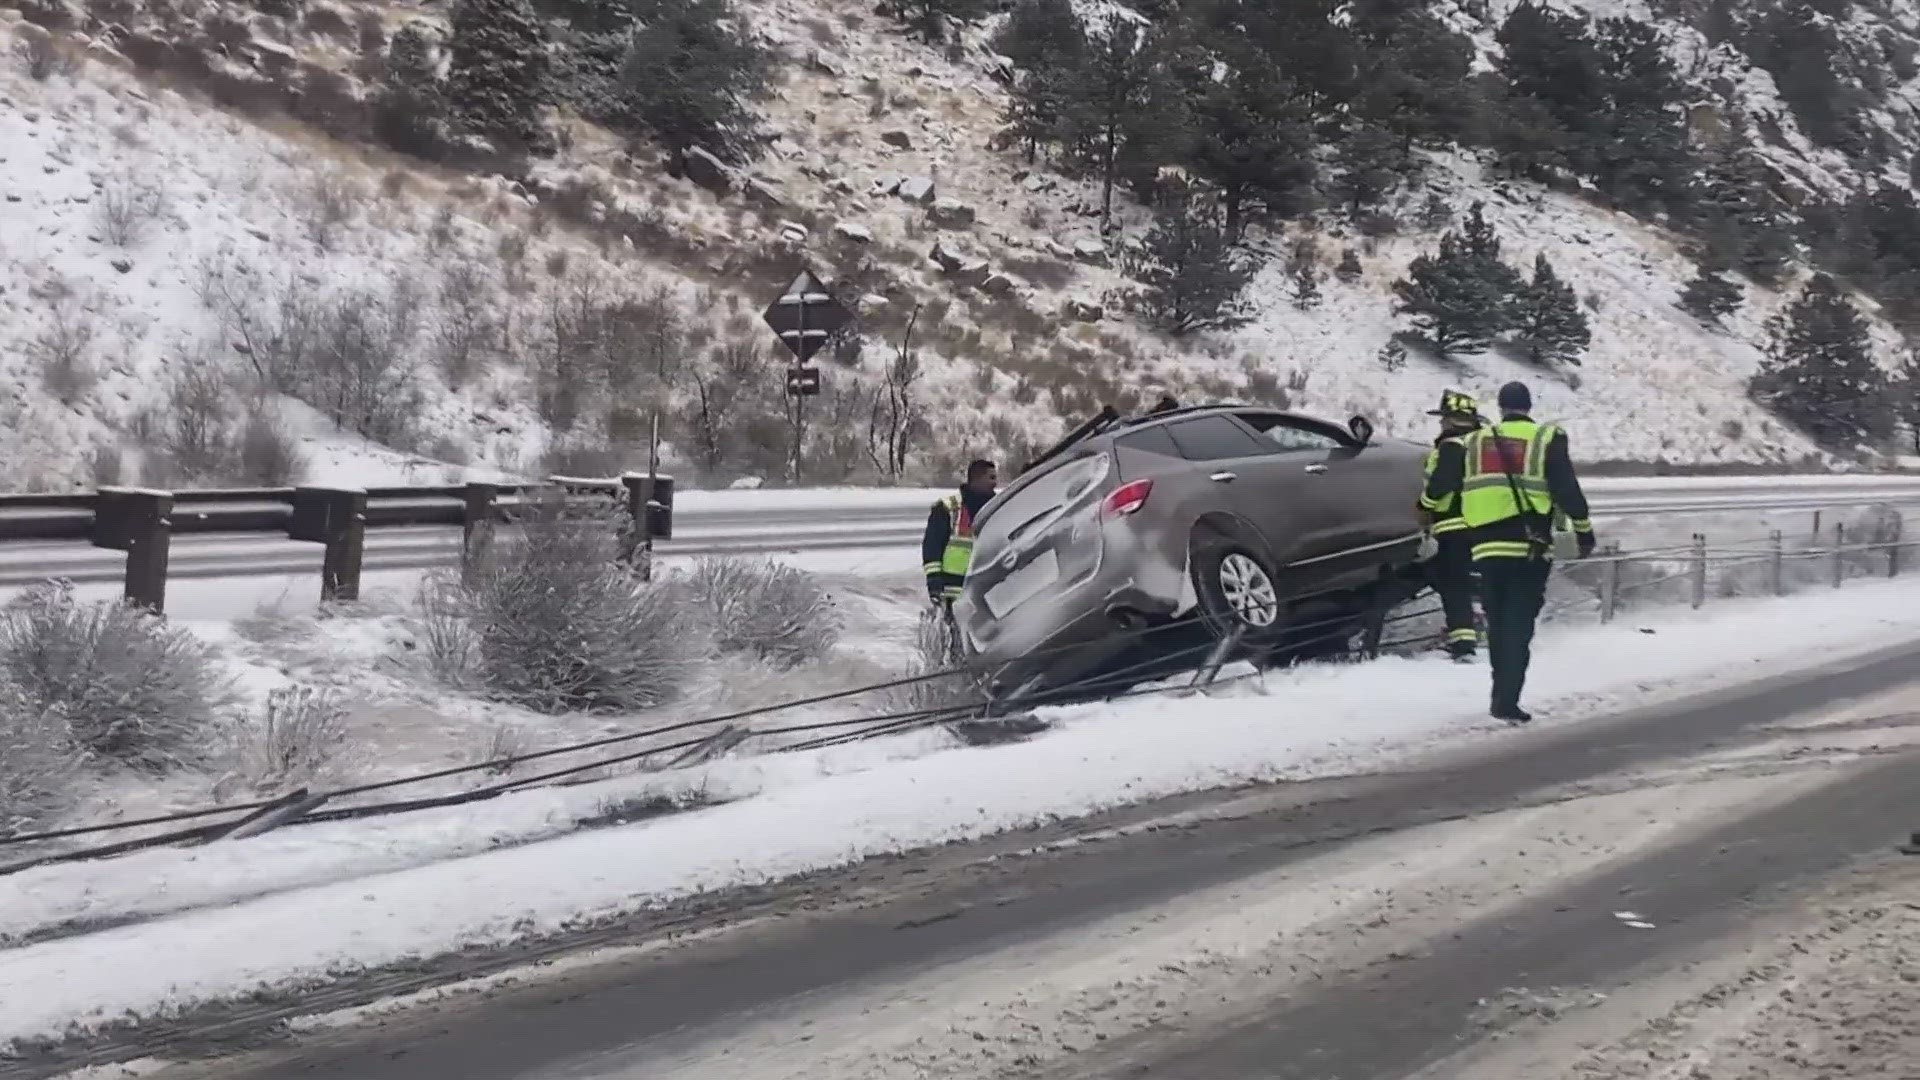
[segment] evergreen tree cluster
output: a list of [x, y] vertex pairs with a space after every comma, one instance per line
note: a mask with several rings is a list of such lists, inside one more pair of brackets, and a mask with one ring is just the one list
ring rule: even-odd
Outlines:
[[699, 145], [725, 159], [745, 157], [754, 131], [750, 102], [765, 90], [768, 55], [748, 39], [730, 0], [546, 0], [538, 9], [528, 0], [455, 0], [444, 42], [418, 24], [403, 27], [388, 44], [384, 74], [373, 102], [376, 135], [398, 150], [433, 157], [451, 137], [476, 136], [506, 151], [542, 153], [553, 149], [542, 118], [548, 105], [563, 102], [614, 129], [649, 139], [676, 155]]
[[1530, 280], [1503, 261], [1500, 237], [1484, 216], [1484, 205], [1475, 202], [1461, 228], [1443, 233], [1437, 252], [1414, 259], [1405, 278], [1394, 282], [1394, 313], [1408, 316], [1415, 330], [1443, 357], [1483, 353], [1504, 335], [1532, 362], [1576, 364], [1591, 342], [1591, 329], [1571, 286], [1561, 281], [1545, 254], [1536, 255]]

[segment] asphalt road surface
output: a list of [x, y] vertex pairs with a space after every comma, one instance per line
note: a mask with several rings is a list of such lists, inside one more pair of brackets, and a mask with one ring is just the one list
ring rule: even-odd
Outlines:
[[[527, 957], [465, 958], [360, 980], [304, 1007], [369, 1005], [288, 1028], [263, 1026], [289, 1004], [268, 1002], [99, 1049], [122, 1059], [164, 1036], [168, 1056], [193, 1058], [149, 1075], [169, 1080], [691, 1080], [920, 1080], [1178, 1078], [1185, 1080], [1635, 1076], [1648, 1039], [1684, 1060], [1672, 1021], [1648, 1030], [1648, 1017], [1706, 1016], [1734, 991], [1771, 994], [1780, 963], [1825, 961], [1809, 974], [1852, 990], [1827, 1001], [1893, 1072], [1802, 1071], [1723, 1015], [1711, 1029], [1758, 1063], [1752, 1077], [1910, 1075], [1920, 1052], [1920, 959], [1892, 928], [1920, 875], [1891, 848], [1920, 824], [1920, 649], [1909, 646], [1867, 661], [1600, 721], [1530, 730], [1399, 773], [1195, 795], [1015, 836], [918, 853], [635, 920], [591, 939], [591, 953], [546, 949], [547, 965], [512, 968]], [[492, 977], [402, 1004], [374, 1002], [395, 990], [445, 982], [463, 971]], [[1586, 1053], [1599, 1071], [1568, 1071]]]
[[[659, 548], [667, 556], [792, 553], [911, 548], [918, 544], [934, 491], [902, 489], [847, 492], [688, 492], [675, 512], [675, 536]], [[1731, 478], [1599, 478], [1586, 483], [1597, 517], [1805, 510], [1872, 504], [1920, 505], [1920, 476], [1798, 476]], [[317, 573], [321, 557], [319, 547], [269, 535], [208, 533], [179, 535], [172, 539], [169, 575], [174, 578], [209, 578]], [[0, 546], [0, 588], [15, 587], [54, 576], [84, 583], [122, 580], [124, 555], [71, 542], [17, 542]], [[367, 537], [363, 566], [368, 571], [420, 569], [452, 564], [459, 555], [459, 531], [451, 528], [408, 527], [373, 530]]]

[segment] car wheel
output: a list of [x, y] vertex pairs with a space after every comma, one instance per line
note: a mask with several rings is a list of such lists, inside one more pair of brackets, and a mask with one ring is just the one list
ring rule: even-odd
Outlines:
[[1230, 542], [1196, 543], [1191, 565], [1198, 605], [1205, 620], [1216, 634], [1223, 636], [1237, 629], [1250, 636], [1261, 637], [1272, 633], [1283, 624], [1284, 607], [1273, 571], [1264, 558], [1243, 545]]

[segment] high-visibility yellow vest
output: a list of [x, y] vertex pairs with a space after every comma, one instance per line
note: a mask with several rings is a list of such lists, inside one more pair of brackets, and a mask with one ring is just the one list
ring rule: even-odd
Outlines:
[[[1435, 536], [1466, 529], [1470, 527], [1459, 511], [1459, 495], [1450, 492], [1438, 500], [1422, 500], [1422, 506], [1433, 514], [1434, 518], [1428, 532]], [[1440, 448], [1447, 443], [1464, 444], [1464, 435], [1444, 439], [1427, 452], [1422, 477], [1430, 479], [1437, 465]]]
[[[1460, 500], [1461, 517], [1473, 528], [1528, 514], [1549, 518], [1554, 509], [1546, 477], [1546, 451], [1560, 430], [1554, 424], [1540, 425], [1531, 420], [1506, 420], [1464, 436], [1465, 468]], [[1516, 489], [1525, 503], [1516, 502]]]
[[942, 498], [942, 504], [948, 512], [951, 526], [947, 543], [943, 551], [939, 571], [957, 578], [963, 578], [969, 570], [974, 542], [971, 513], [964, 504], [962, 497], [956, 493]]

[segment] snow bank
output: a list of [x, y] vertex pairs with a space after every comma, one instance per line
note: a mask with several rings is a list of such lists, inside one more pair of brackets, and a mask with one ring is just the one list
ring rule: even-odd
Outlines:
[[[1369, 666], [1301, 668], [1207, 700], [1159, 698], [1058, 710], [1059, 729], [1030, 743], [991, 749], [935, 748], [928, 738], [826, 755], [721, 764], [683, 779], [754, 797], [651, 822], [474, 854], [482, 838], [538, 834], [567, 796], [534, 792], [482, 810], [333, 829], [61, 871], [94, 878], [56, 889], [54, 875], [0, 882], [0, 911], [32, 905], [41, 921], [58, 916], [61, 896], [72, 914], [101, 919], [143, 893], [183, 895], [205, 902], [348, 872], [366, 876], [0, 953], [0, 986], [37, 988], [0, 1005], [0, 1042], [47, 1036], [132, 1015], [151, 1016], [259, 989], [466, 947], [491, 945], [690, 895], [843, 865], [872, 855], [968, 838], [1179, 792], [1257, 780], [1284, 780], [1368, 770], [1437, 743], [1489, 737], [1525, 738], [1479, 715], [1486, 670], [1433, 660], [1386, 660]], [[1662, 614], [1656, 620], [1547, 633], [1538, 646], [1531, 702], [1564, 723], [1671, 693], [1726, 685], [1920, 636], [1920, 580]], [[453, 861], [382, 873], [382, 866], [459, 853]]]

